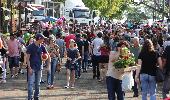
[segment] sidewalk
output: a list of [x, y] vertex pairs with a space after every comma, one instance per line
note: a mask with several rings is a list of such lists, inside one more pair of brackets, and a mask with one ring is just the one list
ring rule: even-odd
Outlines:
[[[55, 78], [55, 85], [54, 83], [55, 89], [51, 90], [46, 90], [46, 84], [43, 84], [41, 85], [40, 100], [107, 100], [107, 97], [106, 86], [104, 82], [102, 83], [92, 79], [92, 73], [91, 69], [87, 72], [89, 73], [82, 73], [82, 77], [81, 78], [76, 80], [76, 82], [75, 89], [65, 89], [63, 88], [66, 82], [65, 70], [64, 67], [60, 73], [56, 73]], [[0, 84], [0, 100], [26, 100], [27, 95], [26, 86], [27, 86], [26, 81], [26, 74], [22, 75], [19, 75], [19, 77], [15, 79], [7, 79], [7, 83], [5, 84]], [[126, 96], [125, 100], [141, 100], [141, 96], [138, 98], [132, 98], [133, 94], [132, 92], [128, 92], [127, 94], [126, 92]], [[44, 81], [46, 79], [46, 75], [44, 71], [44, 75], [43, 77]], [[157, 100], [160, 100], [160, 93]]]

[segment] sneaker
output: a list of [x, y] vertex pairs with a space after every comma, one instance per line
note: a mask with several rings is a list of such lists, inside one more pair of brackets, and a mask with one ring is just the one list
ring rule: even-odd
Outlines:
[[76, 87], [72, 86], [69, 88], [73, 89]]
[[69, 86], [64, 86], [64, 88], [69, 88]]
[[55, 86], [51, 85], [51, 89], [54, 89], [54, 87]]
[[102, 82], [102, 79], [99, 79], [98, 82]]
[[40, 84], [44, 84], [46, 82], [42, 80], [41, 80]]
[[6, 83], [6, 80], [1, 80], [0, 83]]
[[12, 75], [11, 74], [11, 78], [14, 78], [16, 76]]
[[49, 85], [48, 84], [47, 89], [51, 89], [51, 86]]
[[15, 76], [17, 79], [18, 75], [18, 74], [16, 74]]

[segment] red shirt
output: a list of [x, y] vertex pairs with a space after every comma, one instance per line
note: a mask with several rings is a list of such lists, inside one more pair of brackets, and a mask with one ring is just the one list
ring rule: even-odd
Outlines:
[[68, 34], [70, 35], [66, 36], [64, 41], [66, 42], [66, 48], [69, 48], [69, 44], [71, 39], [74, 39], [75, 41], [76, 37], [75, 34]]
[[96, 34], [91, 33], [91, 35], [90, 33], [88, 37], [93, 38], [97, 37], [94, 35]]
[[101, 54], [102, 55], [106, 56], [109, 55], [109, 51], [106, 47], [102, 47], [100, 48]]

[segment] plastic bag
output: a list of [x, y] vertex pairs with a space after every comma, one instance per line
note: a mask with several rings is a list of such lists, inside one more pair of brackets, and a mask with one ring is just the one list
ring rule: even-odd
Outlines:
[[122, 91], [129, 91], [133, 88], [131, 87], [134, 86], [134, 81], [132, 72], [133, 71], [124, 73], [122, 81]]

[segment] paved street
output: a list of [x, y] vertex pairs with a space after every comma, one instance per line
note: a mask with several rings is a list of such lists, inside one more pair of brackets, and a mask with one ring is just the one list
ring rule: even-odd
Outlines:
[[[93, 80], [92, 77], [92, 73], [89, 69], [88, 73], [83, 73], [81, 79], [76, 80], [76, 88], [74, 89], [64, 89], [63, 86], [64, 88], [66, 78], [65, 77], [65, 68], [64, 70], [63, 68], [61, 73], [56, 73], [55, 82], [55, 89], [51, 90], [46, 90], [46, 85], [44, 84], [41, 85], [41, 96], [40, 100], [107, 100], [107, 96], [106, 87], [105, 83], [101, 83], [96, 80]], [[0, 100], [26, 100], [27, 93], [26, 88], [26, 75], [20, 75], [18, 78], [14, 79], [8, 79], [6, 84], [0, 84]], [[130, 92], [126, 93], [126, 97], [125, 100], [140, 100], [141, 96], [138, 98], [132, 98], [132, 94], [133, 93]], [[43, 77], [44, 81], [46, 79], [45, 72]], [[157, 99], [160, 100], [160, 98]]]

